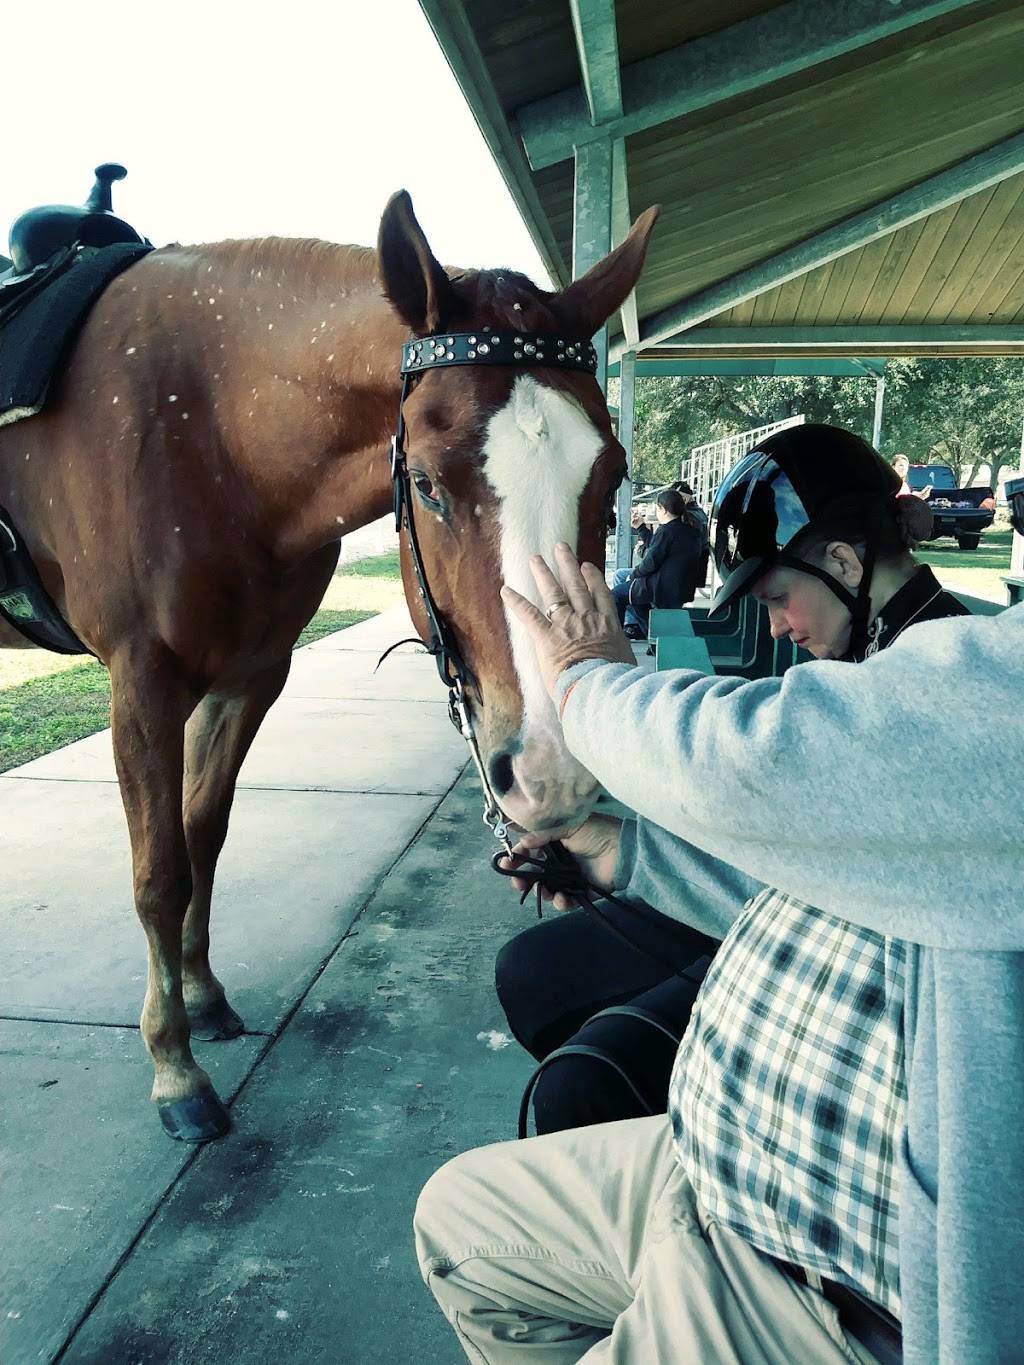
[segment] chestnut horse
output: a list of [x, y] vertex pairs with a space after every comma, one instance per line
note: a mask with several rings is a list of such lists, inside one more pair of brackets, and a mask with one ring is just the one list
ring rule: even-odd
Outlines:
[[[92, 311], [44, 413], [0, 432], [0, 495], [68, 623], [111, 672], [113, 747], [132, 849], [135, 904], [148, 941], [150, 971], [140, 1028], [156, 1069], [152, 1097], [171, 1135], [198, 1142], [227, 1131], [228, 1114], [191, 1052], [189, 1038], [230, 1038], [243, 1030], [208, 959], [211, 894], [240, 766], [269, 707], [283, 689], [295, 640], [316, 610], [337, 563], [340, 536], [386, 514], [393, 499], [387, 450], [398, 413], [403, 342], [441, 330], [514, 329], [587, 340], [623, 302], [638, 280], [656, 211], [649, 209], [618, 248], [565, 291], [547, 294], [513, 271], [446, 272], [435, 259], [404, 192], [384, 210], [377, 250], [275, 239], [155, 250], [115, 280]], [[507, 815], [529, 829], [582, 820], [595, 798], [594, 780], [567, 753], [520, 627], [509, 622], [498, 593], [502, 580], [535, 597], [527, 559], [563, 540], [600, 564], [610, 499], [626, 467], [598, 383], [579, 371], [466, 366], [430, 371], [417, 378], [403, 408], [416, 523], [430, 589], [475, 680], [468, 697], [484, 762]], [[425, 639], [430, 633], [403, 536], [403, 575], [414, 623]]]

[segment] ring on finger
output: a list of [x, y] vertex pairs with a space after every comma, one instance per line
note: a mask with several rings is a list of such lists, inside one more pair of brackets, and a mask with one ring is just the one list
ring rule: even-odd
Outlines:
[[550, 621], [555, 611], [570, 605], [568, 601], [563, 598], [550, 603], [545, 609], [545, 614]]

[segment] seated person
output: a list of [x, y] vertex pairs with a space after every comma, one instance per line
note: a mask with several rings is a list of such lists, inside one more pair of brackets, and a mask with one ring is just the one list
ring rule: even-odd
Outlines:
[[[981, 1252], [985, 1226], [995, 1219], [1005, 1254], [1019, 1250], [1016, 1213], [1005, 1217], [990, 1179], [986, 1201], [970, 1164], [974, 1129], [981, 1123], [985, 1161], [1011, 1174], [1006, 1196], [1016, 1210], [1021, 1193], [999, 1124], [1013, 1122], [989, 1080], [979, 1079], [970, 1114], [939, 1103], [943, 1085], [961, 1086], [981, 1027], [1016, 1096], [1022, 1079], [1012, 977], [987, 974], [989, 958], [1019, 957], [1020, 926], [1005, 934], [1018, 851], [970, 902], [970, 932], [959, 923], [963, 888], [921, 877], [920, 860], [892, 830], [893, 813], [950, 769], [933, 740], [935, 691], [905, 711], [899, 747], [885, 724], [892, 695], [923, 685], [922, 668], [942, 668], [943, 695], [958, 667], [1009, 710], [1017, 683], [1018, 619], [954, 631], [932, 617], [953, 605], [919, 572], [895, 587], [880, 537], [905, 532], [917, 500], [891, 508], [899, 485], [880, 457], [853, 435], [806, 426], [736, 468], [718, 495], [715, 551], [725, 579], [719, 600], [760, 588], [779, 632], [806, 639], [822, 659], [868, 660], [863, 690], [835, 663], [810, 663], [782, 678], [745, 682], [684, 672], [648, 676], [620, 662], [613, 603], [599, 571], [559, 546], [556, 563], [569, 594], [542, 562], [533, 567], [543, 602], [573, 597], [556, 624], [508, 587], [502, 597], [533, 638], [542, 675], [560, 713], [572, 751], [643, 816], [628, 835], [593, 819], [562, 839], [595, 885], [642, 887], [670, 911], [675, 869], [691, 840], [785, 886], [759, 891], [732, 921], [703, 986], [673, 1069], [669, 1114], [508, 1142], [457, 1157], [433, 1177], [420, 1197], [415, 1228], [421, 1269], [470, 1359], [479, 1362], [713, 1362], [717, 1365], [865, 1365], [901, 1360], [901, 1295], [912, 1305], [910, 1359], [937, 1361], [940, 1324], [956, 1343], [942, 1359], [976, 1358], [964, 1344], [980, 1333], [978, 1359], [1009, 1359], [1005, 1315], [1019, 1333], [1015, 1266], [986, 1254], [996, 1299], [959, 1277], [958, 1250]], [[1018, 827], [1012, 775], [998, 778], [1000, 806], [984, 808], [1000, 850]], [[936, 1221], [937, 1132], [945, 1137], [943, 1195], [970, 1226], [968, 1242], [948, 1248], [962, 1225]], [[957, 764], [979, 739], [974, 695], [953, 726]], [[667, 778], [654, 788], [637, 747], [661, 740]], [[1006, 1008], [970, 991], [971, 972], [1009, 986]], [[942, 845], [946, 808], [924, 801], [926, 837]], [[954, 1020], [940, 1011], [945, 1001], [975, 1003], [980, 1018]], [[837, 504], [821, 476], [842, 469], [852, 486]], [[834, 530], [859, 510], [867, 537]], [[827, 912], [795, 898], [808, 886], [820, 889]], [[1008, 769], [1020, 760], [1020, 728], [1013, 730]], [[521, 848], [542, 847], [547, 833], [523, 838]]]
[[657, 519], [659, 528], [641, 562], [633, 569], [618, 570], [614, 576], [612, 590], [627, 637], [631, 639], [645, 639], [651, 606], [678, 608], [695, 595], [704, 541], [693, 522], [685, 517], [686, 505], [681, 495], [674, 490], [665, 490], [657, 496]]
[[[736, 870], [694, 852], [693, 875], [680, 886], [679, 902], [671, 907], [637, 906], [635, 914], [607, 904], [601, 910], [639, 949], [633, 952], [583, 909], [540, 922], [513, 938], [500, 952], [496, 964], [496, 988], [512, 1033], [540, 1063], [565, 1046], [596, 1048], [604, 1057], [570, 1053], [552, 1058], [538, 1075], [532, 1101], [538, 1134], [663, 1111], [676, 1047], [684, 1032], [699, 982], [718, 944], [708, 921], [733, 912], [760, 889]], [[821, 480], [825, 509], [785, 550], [786, 559], [743, 588], [767, 605], [773, 637], [789, 636], [816, 657], [856, 661], [884, 647], [915, 622], [964, 613], [964, 609], [913, 556], [910, 549], [929, 529], [929, 510], [894, 491], [895, 480], [886, 475], [873, 497], [857, 495], [864, 471], [881, 467], [881, 459], [867, 446], [852, 445], [853, 461], [843, 461], [843, 451], [858, 439], [833, 427], [792, 428], [769, 438], [727, 476], [716, 500], [715, 515], [745, 543], [754, 497], [737, 519], [729, 507], [767, 456], [776, 460], [796, 483]], [[869, 546], [874, 560], [866, 619], [853, 631], [857, 601], [849, 589], [865, 582]], [[591, 1019], [592, 1014], [629, 1003], [632, 1011]], [[728, 539], [718, 536], [719, 568], [724, 568]], [[703, 927], [704, 933], [681, 922], [688, 919]]]
[[647, 552], [654, 534], [654, 527], [644, 519], [642, 512], [638, 509], [634, 509], [631, 514], [631, 528], [636, 537], [633, 553], [634, 564], [639, 563]]
[[679, 480], [670, 485], [671, 489], [680, 493], [686, 506], [686, 514], [694, 523], [699, 525], [706, 533], [708, 528], [708, 519], [707, 515], [697, 502], [691, 485], [686, 480]]

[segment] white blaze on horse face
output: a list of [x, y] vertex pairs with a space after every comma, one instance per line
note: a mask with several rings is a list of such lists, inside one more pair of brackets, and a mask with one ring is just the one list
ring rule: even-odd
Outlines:
[[[489, 421], [484, 448], [484, 472], [499, 501], [502, 580], [537, 605], [542, 604], [528, 563], [532, 554], [541, 553], [553, 565], [555, 545], [562, 540], [575, 550], [579, 542], [579, 503], [605, 441], [580, 407], [564, 395], [525, 375], [517, 379], [508, 403]], [[512, 653], [523, 700], [522, 751], [512, 762], [517, 782], [506, 808], [514, 815], [513, 804], [522, 798], [568, 816], [593, 792], [594, 782], [565, 748], [557, 715], [540, 677], [533, 647], [525, 628], [506, 610]]]

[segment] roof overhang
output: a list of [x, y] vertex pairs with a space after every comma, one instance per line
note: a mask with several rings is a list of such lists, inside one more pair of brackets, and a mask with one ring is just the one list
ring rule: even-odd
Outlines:
[[567, 7], [525, 0], [510, 8], [503, 0], [420, 0], [552, 277], [566, 284], [573, 255], [574, 196], [588, 164], [610, 165], [612, 233], [620, 240], [633, 214], [655, 202], [664, 206], [643, 279], [623, 315], [611, 355], [657, 347], [656, 362], [721, 358], [1001, 354], [1022, 351], [1024, 256], [1024, 112], [1019, 97], [1019, 71], [1024, 68], [1024, 6], [1013, 0], [746, 0], [571, 0]]

